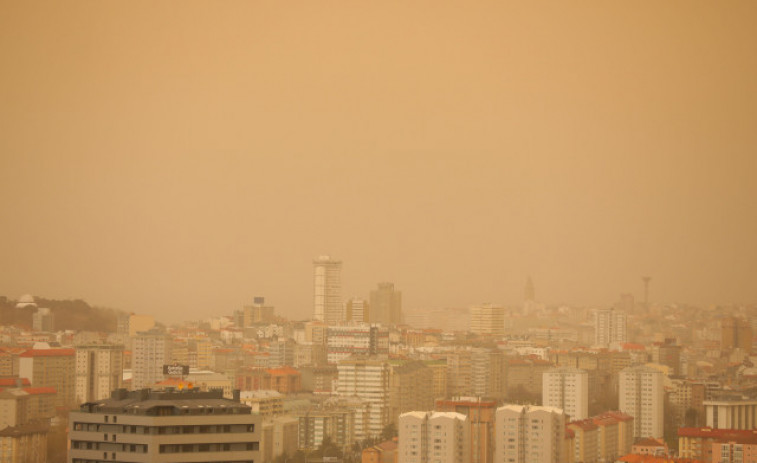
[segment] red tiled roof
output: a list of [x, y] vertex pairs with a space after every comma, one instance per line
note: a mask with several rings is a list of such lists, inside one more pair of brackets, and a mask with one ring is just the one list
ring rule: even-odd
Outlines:
[[42, 394], [56, 394], [57, 390], [53, 387], [24, 387], [23, 390], [29, 394], [33, 395]]
[[[17, 379], [15, 378], [0, 378], [0, 387], [15, 387], [17, 383]], [[22, 386], [27, 386], [25, 387], [31, 386], [31, 384], [28, 378], [21, 378], [20, 377]]]
[[19, 356], [24, 358], [35, 357], [72, 356], [75, 354], [75, 350], [72, 348], [53, 348], [49, 349], [32, 349], [28, 350]]

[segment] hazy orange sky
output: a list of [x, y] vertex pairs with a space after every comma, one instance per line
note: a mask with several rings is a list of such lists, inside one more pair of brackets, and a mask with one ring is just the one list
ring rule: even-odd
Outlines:
[[548, 303], [611, 305], [623, 291], [642, 297], [641, 275], [652, 275], [652, 300], [703, 304], [757, 301], [757, 1], [735, 2], [429, 2], [255, 2], [140, 1], [0, 2], [0, 221], [0, 294], [83, 298], [94, 304], [154, 314], [166, 322], [229, 313], [261, 294], [284, 315], [303, 317], [312, 314], [312, 257], [326, 253], [343, 260], [343, 296], [365, 296], [380, 281], [393, 281], [403, 292], [405, 309], [466, 306], [480, 302], [519, 303], [527, 275], [534, 277], [538, 299]]

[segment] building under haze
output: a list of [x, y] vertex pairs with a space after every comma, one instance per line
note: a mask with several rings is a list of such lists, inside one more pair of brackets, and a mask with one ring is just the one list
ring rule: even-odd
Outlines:
[[170, 337], [163, 333], [157, 330], [138, 333], [133, 340], [132, 358], [133, 372], [133, 389], [149, 388], [156, 383], [164, 379], [163, 370], [163, 366], [170, 363], [172, 343]]
[[453, 412], [412, 411], [400, 415], [398, 428], [399, 434], [398, 461], [404, 463], [470, 463], [468, 418], [464, 414]]
[[224, 399], [221, 391], [200, 392], [196, 390], [163, 392], [144, 390], [131, 392], [121, 389], [112, 392], [111, 397], [94, 403], [90, 402], [81, 405], [80, 410], [69, 413], [70, 437], [69, 462], [96, 462], [105, 461], [152, 462], [156, 463], [185, 461], [208, 462], [245, 462], [260, 461], [260, 415], [250, 414], [250, 407], [233, 400]]
[[589, 390], [589, 376], [588, 371], [582, 369], [570, 367], [560, 367], [544, 371], [543, 376], [543, 385], [542, 402], [544, 406], [563, 409], [568, 416], [570, 420], [582, 420], [588, 418]]
[[33, 315], [33, 330], [36, 331], [50, 332], [53, 331], [54, 323], [54, 316], [49, 308], [38, 308]]
[[620, 411], [634, 417], [634, 438], [647, 437], [659, 438], [663, 436], [664, 410], [664, 375], [660, 370], [644, 365], [639, 365], [626, 368], [619, 372], [619, 405]]
[[320, 256], [313, 261], [314, 267], [314, 311], [313, 318], [328, 324], [335, 324], [344, 320], [344, 317], [341, 292], [341, 272], [342, 262], [334, 259], [328, 256]]
[[495, 438], [495, 450], [494, 463], [553, 463], [566, 461], [565, 431], [566, 417], [562, 410], [557, 408], [522, 405], [506, 405], [497, 409], [496, 413]]
[[389, 282], [383, 282], [378, 284], [378, 288], [370, 292], [370, 307], [369, 320], [373, 323], [380, 323], [386, 325], [396, 325], [402, 323], [402, 292], [395, 290], [394, 284]]
[[622, 311], [610, 308], [603, 308], [594, 310], [595, 346], [604, 347], [608, 347], [612, 345], [618, 345], [627, 342], [627, 315]]
[[739, 348], [748, 353], [752, 352], [753, 333], [749, 321], [741, 318], [728, 317], [721, 320], [721, 349], [725, 350]]
[[499, 306], [495, 306], [491, 304], [483, 304], [479, 306], [470, 307], [470, 331], [476, 334], [481, 335], [504, 336], [504, 327], [505, 311], [504, 307]]
[[113, 390], [122, 388], [123, 365], [123, 353], [124, 349], [122, 345], [96, 344], [76, 345], [75, 352], [75, 386], [77, 403], [90, 402], [108, 398]]
[[363, 299], [357, 298], [350, 298], [345, 305], [345, 321], [359, 323], [368, 323], [370, 318], [369, 303]]

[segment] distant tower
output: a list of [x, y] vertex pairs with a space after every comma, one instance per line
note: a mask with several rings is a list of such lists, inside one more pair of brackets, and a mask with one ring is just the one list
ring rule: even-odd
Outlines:
[[344, 320], [343, 310], [343, 306], [341, 298], [341, 270], [342, 262], [337, 260], [332, 259], [328, 256], [321, 256], [313, 260], [314, 268], [314, 319], [326, 322], [328, 324], [335, 324]]
[[383, 282], [378, 284], [378, 289], [370, 291], [370, 307], [369, 320], [373, 323], [380, 323], [386, 325], [393, 325], [400, 324], [402, 320], [402, 292], [395, 290], [394, 284], [389, 282]]
[[644, 283], [644, 305], [645, 311], [649, 311], [649, 284], [651, 280], [651, 277], [647, 276], [643, 276], [642, 279]]
[[535, 288], [531, 277], [529, 276], [526, 283], [524, 290], [524, 301], [534, 301], [536, 300], [535, 295]]

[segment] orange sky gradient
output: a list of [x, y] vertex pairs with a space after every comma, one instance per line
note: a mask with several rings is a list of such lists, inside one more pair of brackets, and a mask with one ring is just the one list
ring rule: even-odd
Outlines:
[[623, 291], [643, 298], [641, 275], [651, 275], [653, 302], [757, 303], [757, 3], [753, 1], [711, 2], [389, 2], [8, 1], [0, 3], [0, 259], [0, 294], [85, 299], [91, 303], [143, 313], [170, 321], [230, 313], [261, 294], [285, 316], [305, 318], [312, 312], [312, 257], [326, 253], [343, 260], [343, 296], [366, 296], [379, 281], [392, 281], [402, 290], [405, 310], [466, 306], [481, 302], [519, 304], [527, 275], [532, 275], [539, 299], [549, 304], [612, 305]]

